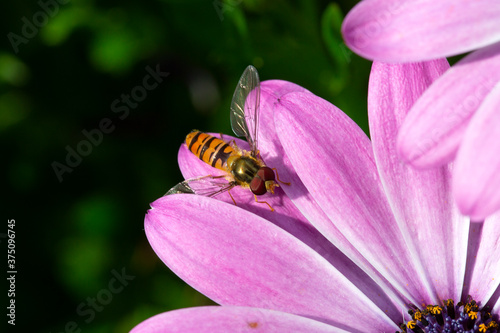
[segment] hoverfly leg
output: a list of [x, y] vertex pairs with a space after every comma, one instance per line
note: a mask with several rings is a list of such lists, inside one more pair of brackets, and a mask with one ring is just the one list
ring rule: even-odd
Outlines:
[[257, 197], [254, 193], [255, 202], [259, 203], [263, 203], [267, 204], [269, 208], [270, 208], [273, 213], [274, 211], [274, 210], [270, 204], [268, 202], [264, 201], [259, 201], [258, 202]]
[[[233, 140], [232, 140], [228, 142], [227, 142], [231, 147], [235, 147], [236, 145], [234, 138]], [[224, 135], [223, 133], [219, 133], [221, 140], [225, 141], [223, 137]]]
[[229, 194], [235, 206], [237, 206], [236, 202], [233, 197], [230, 191], [231, 190], [228, 190], [228, 194]]
[[276, 168], [272, 168], [273, 171], [275, 172], [277, 180], [281, 183], [289, 186], [292, 184], [289, 182], [285, 182], [280, 180], [279, 177], [278, 172]]
[[210, 175], [206, 175], [206, 176], [201, 177], [198, 179], [209, 178], [213, 178], [215, 179], [227, 177], [224, 175], [214, 176]]

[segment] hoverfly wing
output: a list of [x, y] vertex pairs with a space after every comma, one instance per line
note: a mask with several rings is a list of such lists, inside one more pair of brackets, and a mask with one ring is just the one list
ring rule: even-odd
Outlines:
[[204, 177], [191, 178], [179, 183], [169, 190], [165, 195], [178, 194], [193, 194], [211, 197], [215, 196], [224, 192], [228, 191], [233, 188], [236, 184], [228, 181], [224, 178], [220, 177], [208, 176], [202, 176]]
[[180, 183], [179, 183], [170, 189], [164, 196], [174, 194], [195, 194], [194, 190], [189, 186], [188, 182], [184, 181]]
[[250, 65], [244, 71], [238, 83], [233, 96], [231, 104], [231, 114], [230, 112], [231, 125], [233, 132], [238, 136], [244, 136], [249, 144], [251, 149], [252, 155], [256, 157], [258, 150], [258, 129], [260, 105], [260, 82], [258, 73], [255, 67]]

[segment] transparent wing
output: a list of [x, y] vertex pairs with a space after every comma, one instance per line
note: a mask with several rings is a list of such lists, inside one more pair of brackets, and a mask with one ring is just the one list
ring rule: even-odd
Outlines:
[[256, 68], [250, 65], [246, 68], [241, 77], [235, 90], [231, 104], [231, 111], [230, 115], [232, 130], [238, 136], [244, 136], [251, 147], [252, 155], [256, 156], [258, 151], [258, 125], [260, 106], [260, 81]]
[[224, 177], [204, 176], [200, 177], [188, 179], [178, 184], [169, 190], [165, 195], [178, 194], [184, 194], [182, 193], [191, 194], [201, 195], [203, 196], [212, 197], [227, 191], [234, 187], [236, 184], [227, 180]]

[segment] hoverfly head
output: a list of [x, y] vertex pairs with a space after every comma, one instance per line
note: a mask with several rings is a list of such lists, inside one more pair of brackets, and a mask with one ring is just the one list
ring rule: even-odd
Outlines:
[[275, 173], [271, 168], [264, 166], [259, 169], [255, 176], [252, 180], [250, 184], [250, 188], [252, 192], [256, 195], [262, 195], [269, 191], [274, 194], [274, 188], [279, 185], [275, 181]]

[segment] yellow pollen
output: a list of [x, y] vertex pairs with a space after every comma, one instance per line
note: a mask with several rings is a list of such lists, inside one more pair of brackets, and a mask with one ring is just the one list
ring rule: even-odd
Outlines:
[[477, 312], [474, 311], [470, 311], [468, 314], [471, 320], [472, 319], [477, 319]]
[[440, 306], [433, 306], [431, 310], [431, 313], [434, 314], [440, 314], [442, 310]]
[[[450, 318], [461, 318], [456, 322], [457, 328], [461, 331], [465, 331], [469, 326], [474, 326], [473, 332], [488, 333], [494, 331], [499, 333], [500, 322], [493, 319], [487, 308], [480, 308], [478, 303], [469, 295], [466, 302], [460, 301], [455, 307], [455, 302], [451, 299], [441, 301], [445, 306], [433, 305], [423, 305], [419, 308], [412, 304], [409, 305], [408, 313], [411, 317], [411, 321], [404, 322], [399, 325], [400, 331], [395, 333], [421, 332], [429, 330], [434, 331], [440, 331], [446, 327]], [[471, 321], [467, 321], [467, 316]]]

